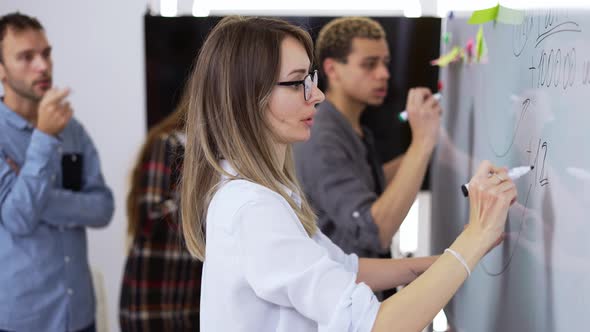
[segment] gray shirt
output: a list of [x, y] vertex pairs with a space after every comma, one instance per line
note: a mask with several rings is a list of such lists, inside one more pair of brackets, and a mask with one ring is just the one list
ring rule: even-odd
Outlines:
[[385, 187], [383, 170], [380, 164], [372, 169], [370, 160], [376, 161], [377, 159], [371, 132], [363, 127], [364, 139], [359, 136], [345, 117], [328, 100], [320, 104], [312, 127], [310, 140], [295, 145], [294, 150], [297, 175], [310, 202], [318, 216], [318, 224], [322, 231], [347, 253], [354, 253], [362, 257], [375, 257], [389, 251], [380, 249], [378, 230], [369, 209], [376, 200], [381, 189]]

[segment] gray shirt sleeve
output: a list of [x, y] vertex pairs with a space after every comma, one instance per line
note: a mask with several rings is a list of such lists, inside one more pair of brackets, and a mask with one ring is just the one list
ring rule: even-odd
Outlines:
[[307, 146], [302, 174], [305, 178], [305, 187], [315, 207], [322, 210], [338, 229], [338, 238], [333, 240], [337, 243], [347, 243], [346, 247], [351, 247], [355, 248], [354, 252], [362, 252], [366, 251], [378, 253], [385, 252], [380, 245], [377, 226], [374, 221], [370, 211], [372, 204], [377, 200], [377, 195], [358, 172], [355, 163], [365, 162], [364, 156], [347, 156], [345, 150], [335, 142], [331, 143], [329, 139], [314, 142], [313, 146]]

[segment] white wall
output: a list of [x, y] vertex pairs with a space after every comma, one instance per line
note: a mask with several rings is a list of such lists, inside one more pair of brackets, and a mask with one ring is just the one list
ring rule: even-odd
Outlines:
[[89, 230], [89, 262], [103, 273], [108, 302], [108, 315], [111, 331], [118, 331], [118, 301], [124, 256], [124, 238], [126, 222], [124, 205], [130, 165], [145, 134], [145, 97], [143, 17], [147, 2], [138, 0], [128, 1], [113, 0], [91, 1], [59, 0], [44, 1], [38, 0], [0, 0], [0, 15], [16, 10], [37, 17], [45, 27], [49, 40], [53, 47], [54, 71], [54, 81], [57, 86], [70, 86], [73, 90], [70, 100], [74, 108], [76, 117], [83, 123], [93, 139], [101, 157], [103, 173], [115, 196], [116, 209], [114, 218], [107, 229]]

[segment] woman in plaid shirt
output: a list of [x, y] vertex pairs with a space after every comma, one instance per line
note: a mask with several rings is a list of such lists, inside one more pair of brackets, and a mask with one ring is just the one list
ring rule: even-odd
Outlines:
[[181, 169], [184, 152], [184, 134], [180, 132], [185, 110], [182, 106], [149, 132], [133, 170], [130, 190], [127, 198], [128, 234], [131, 245], [125, 266], [121, 292], [119, 317], [122, 331], [199, 331], [199, 307], [202, 263], [190, 256], [182, 240], [178, 211], [178, 197], [176, 187]]

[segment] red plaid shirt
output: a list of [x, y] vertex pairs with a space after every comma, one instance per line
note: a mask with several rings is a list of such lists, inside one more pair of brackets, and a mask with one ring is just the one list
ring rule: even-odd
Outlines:
[[125, 266], [121, 293], [119, 317], [122, 331], [199, 331], [199, 309], [202, 263], [191, 256], [186, 249], [180, 232], [178, 198], [175, 186], [179, 176], [184, 148], [176, 134], [164, 134], [153, 143], [149, 159], [143, 161], [142, 196], [139, 201], [140, 207], [140, 217], [137, 233], [133, 240]]

